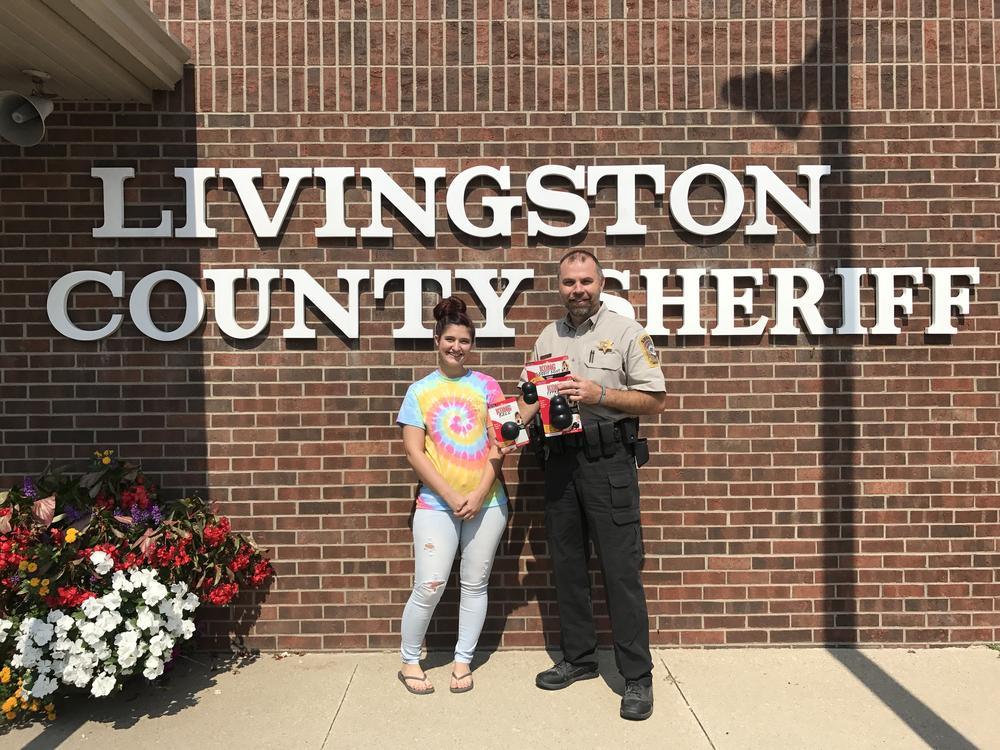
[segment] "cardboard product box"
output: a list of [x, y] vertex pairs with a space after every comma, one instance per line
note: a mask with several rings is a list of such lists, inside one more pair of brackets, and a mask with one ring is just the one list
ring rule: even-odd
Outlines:
[[558, 430], [552, 427], [549, 414], [551, 397], [559, 393], [558, 387], [560, 383], [570, 380], [569, 375], [556, 378], [544, 380], [536, 384], [539, 400], [541, 418], [546, 438], [561, 435], [582, 432], [582, 421], [578, 405], [569, 400], [573, 420], [569, 427], [563, 430]]
[[543, 381], [566, 376], [571, 374], [571, 369], [568, 356], [565, 355], [536, 361], [528, 362], [525, 366], [528, 382], [537, 384]]
[[[508, 398], [487, 409], [491, 425], [497, 444], [503, 447], [514, 445], [522, 447], [529, 443], [529, 436], [526, 428], [521, 420], [516, 398]], [[502, 436], [501, 429], [503, 424], [512, 421], [520, 424], [520, 432], [515, 440], [507, 440]]]

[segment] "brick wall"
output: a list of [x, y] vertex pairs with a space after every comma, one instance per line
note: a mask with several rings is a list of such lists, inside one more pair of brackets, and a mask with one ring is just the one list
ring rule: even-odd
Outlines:
[[[607, 242], [616, 192], [606, 186], [592, 202], [591, 230], [579, 241], [614, 269], [809, 266], [829, 278], [837, 265], [977, 265], [983, 275], [955, 337], [927, 336], [928, 292], [922, 285], [900, 336], [715, 338], [667, 337], [658, 340], [670, 391], [669, 410], [647, 427], [654, 459], [641, 471], [651, 625], [655, 644], [965, 643], [1000, 639], [998, 283], [998, 94], [994, 4], [930, 1], [888, 4], [833, 2], [346, 2], [153, 2], [151, 7], [194, 54], [183, 83], [148, 106], [60, 102], [43, 144], [26, 150], [0, 145], [0, 479], [8, 484], [56, 459], [85, 456], [97, 445], [140, 459], [170, 493], [205, 490], [240, 527], [271, 548], [278, 577], [269, 593], [213, 615], [207, 629], [215, 634], [234, 624], [257, 647], [279, 649], [393, 648], [412, 570], [408, 523], [415, 486], [393, 420], [407, 384], [435, 366], [430, 342], [395, 342], [389, 331], [402, 320], [402, 293], [395, 287], [383, 302], [362, 287], [361, 340], [349, 342], [314, 318], [316, 342], [286, 342], [279, 333], [293, 316], [290, 288], [274, 288], [270, 334], [244, 343], [223, 339], [211, 317], [199, 334], [169, 345], [144, 338], [130, 322], [103, 343], [74, 343], [54, 333], [44, 311], [52, 281], [72, 269], [124, 270], [128, 289], [153, 269], [172, 268], [198, 279], [209, 267], [301, 267], [338, 294], [338, 268], [530, 267], [537, 278], [508, 311], [515, 338], [480, 342], [478, 364], [510, 387], [536, 334], [560, 310], [550, 275], [564, 244], [528, 241], [523, 211], [508, 243], [480, 244], [449, 231], [439, 193], [438, 240], [421, 243], [398, 217], [385, 215], [396, 237], [380, 244], [318, 240], [312, 233], [324, 214], [321, 190], [308, 185], [279, 241], [256, 240], [231, 189], [209, 191], [209, 223], [220, 229], [217, 240], [94, 240], [103, 198], [91, 166], [134, 165], [139, 175], [128, 191], [129, 221], [156, 224], [162, 207], [184, 212], [174, 166], [260, 166], [269, 209], [278, 202], [278, 166], [379, 166], [408, 186], [414, 166], [510, 165], [519, 195], [527, 172], [541, 164], [663, 163], [670, 181], [692, 164], [768, 165], [794, 186], [799, 163], [828, 163], [821, 236], [812, 240], [779, 217], [777, 238], [747, 242], [740, 231], [705, 240], [685, 235], [671, 222], [665, 202], [640, 189], [639, 216], [648, 236]], [[559, 639], [545, 546], [537, 465], [527, 455], [507, 462], [514, 512], [495, 567], [484, 646], [538, 646]], [[73, 296], [74, 320], [97, 322], [122, 306], [95, 287]], [[452, 584], [428, 639], [446, 647], [456, 626], [457, 600]], [[159, 286], [153, 318], [166, 329], [181, 320], [177, 287]], [[350, 223], [366, 225], [367, 193], [360, 184], [348, 194]], [[718, 215], [718, 193], [704, 185], [695, 194], [698, 215]], [[251, 320], [253, 297], [242, 293], [240, 319]], [[765, 315], [774, 292], [766, 284], [756, 303]], [[705, 288], [705, 318], [713, 320], [715, 291]], [[646, 295], [641, 287], [626, 294], [640, 311]], [[872, 321], [872, 289], [864, 289], [865, 321]], [[424, 290], [426, 320], [437, 293]], [[836, 321], [836, 293], [825, 311]]]

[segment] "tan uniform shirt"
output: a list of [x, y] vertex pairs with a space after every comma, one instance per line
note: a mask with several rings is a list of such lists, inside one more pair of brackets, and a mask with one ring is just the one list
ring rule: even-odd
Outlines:
[[[665, 381], [651, 337], [639, 323], [609, 310], [603, 303], [596, 313], [575, 329], [567, 317], [548, 325], [538, 337], [531, 355], [531, 361], [566, 355], [569, 359], [573, 375], [592, 381], [609, 389], [665, 392]], [[580, 403], [580, 408], [583, 421], [602, 420], [617, 420], [631, 415], [600, 405], [588, 405]], [[521, 383], [526, 381], [526, 373], [522, 370]]]

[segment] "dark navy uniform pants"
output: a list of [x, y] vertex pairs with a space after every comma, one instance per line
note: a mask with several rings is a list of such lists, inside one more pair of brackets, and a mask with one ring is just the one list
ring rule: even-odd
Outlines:
[[551, 451], [545, 463], [545, 514], [561, 627], [561, 646], [566, 660], [576, 665], [596, 664], [597, 635], [594, 623], [588, 570], [589, 538], [594, 542], [604, 580], [618, 669], [625, 678], [651, 684], [651, 660], [647, 606], [641, 581], [642, 547], [638, 480], [634, 457], [619, 443], [614, 456], [589, 458], [583, 449], [567, 445], [563, 451]]

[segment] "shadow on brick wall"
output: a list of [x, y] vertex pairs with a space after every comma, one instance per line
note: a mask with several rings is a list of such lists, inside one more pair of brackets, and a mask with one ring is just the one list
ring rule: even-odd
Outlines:
[[[0, 295], [4, 300], [0, 321], [0, 433], [0, 487], [21, 481], [23, 476], [38, 474], [49, 464], [82, 463], [96, 449], [113, 449], [121, 458], [140, 461], [165, 500], [207, 492], [205, 341], [199, 331], [177, 342], [159, 342], [145, 336], [132, 324], [128, 297], [140, 278], [166, 268], [200, 281], [201, 248], [184, 239], [95, 239], [91, 231], [102, 223], [105, 198], [100, 180], [91, 176], [93, 166], [132, 167], [137, 175], [125, 185], [125, 224], [129, 227], [157, 227], [164, 209], [172, 210], [175, 228], [185, 223], [183, 182], [174, 177], [173, 169], [197, 165], [197, 143], [194, 72], [190, 67], [172, 92], [155, 92], [152, 105], [58, 102], [42, 144], [26, 149], [0, 144]], [[125, 273], [125, 297], [116, 300], [108, 289], [93, 282], [77, 287], [66, 304], [71, 321], [81, 329], [99, 329], [117, 314], [124, 319], [117, 331], [99, 341], [76, 341], [55, 331], [45, 310], [50, 287], [65, 274], [82, 270]], [[178, 285], [168, 281], [154, 288], [150, 301], [150, 317], [161, 330], [173, 330], [184, 318], [185, 300]], [[213, 612], [208, 619], [233, 621], [245, 634], [260, 607], [254, 599], [245, 611]]]
[[[861, 490], [858, 473], [860, 422], [855, 407], [856, 349], [857, 337], [829, 336], [818, 341], [822, 387], [820, 397], [822, 458], [819, 494], [821, 499], [819, 553], [823, 568], [816, 571], [816, 581], [823, 587], [821, 638], [812, 639], [830, 645], [856, 645], [860, 643], [859, 576], [858, 563]], [[842, 196], [838, 206], [838, 216], [853, 217], [852, 195], [850, 70], [848, 65], [849, 3], [839, 0], [833, 4], [831, 17], [821, 19], [819, 38], [810, 48], [800, 64], [775, 74], [763, 70], [726, 82], [721, 93], [733, 106], [751, 110], [791, 140], [800, 136], [803, 115], [811, 109], [818, 109], [824, 163], [833, 163]], [[834, 651], [837, 660], [916, 733], [931, 745], [945, 737], [948, 747], [971, 748], [973, 744], [861, 651]], [[859, 256], [849, 222], [818, 242], [820, 263], [831, 269], [849, 263]], [[808, 93], [803, 101], [790, 94], [803, 86]], [[870, 345], [892, 345], [897, 341], [876, 339]], [[841, 302], [836, 298], [830, 307], [835, 311]]]
[[[5, 305], [0, 341], [4, 406], [0, 455], [0, 477], [6, 483], [44, 468], [47, 462], [87, 458], [95, 448], [113, 448], [122, 458], [143, 460], [146, 471], [158, 479], [165, 495], [203, 492], [206, 486], [204, 347], [199, 334], [171, 343], [156, 342], [140, 333], [130, 319], [128, 294], [143, 276], [165, 268], [199, 279], [200, 249], [177, 239], [94, 239], [91, 231], [102, 223], [104, 199], [101, 183], [89, 173], [96, 166], [134, 167], [137, 176], [126, 184], [126, 226], [157, 226], [162, 208], [175, 208], [174, 223], [184, 222], [175, 207], [184, 205], [183, 184], [173, 176], [173, 168], [197, 163], [193, 76], [190, 70], [173, 92], [157, 94], [153, 105], [58, 103], [43, 143], [29, 149], [0, 145], [0, 171], [5, 197], [1, 205], [0, 289], [13, 304]], [[50, 287], [65, 274], [81, 270], [125, 273], [125, 298], [115, 299], [105, 287], [89, 283], [76, 288], [67, 305], [71, 320], [81, 329], [96, 329], [117, 313], [123, 317], [121, 328], [104, 339], [91, 342], [76, 341], [59, 334], [49, 322], [45, 306]], [[167, 282], [156, 287], [150, 300], [151, 318], [163, 330], [175, 328], [184, 317], [183, 297], [177, 285]]]
[[[822, 501], [820, 555], [824, 568], [816, 574], [823, 587], [822, 641], [826, 643], [858, 643], [855, 554], [857, 550], [856, 515], [857, 501], [855, 476], [856, 444], [859, 427], [853, 407], [853, 383], [851, 375], [856, 340], [849, 337], [827, 336], [815, 341], [821, 353], [820, 374], [823, 386], [820, 396], [822, 458], [819, 494]], [[812, 43], [799, 63], [782, 70], [760, 70], [726, 81], [720, 93], [733, 107], [749, 110], [788, 139], [799, 139], [807, 113], [817, 109], [823, 163], [835, 162], [832, 178], [840, 185], [843, 196], [838, 205], [838, 216], [853, 215], [848, 195], [852, 174], [847, 162], [851, 156], [849, 78], [846, 38], [849, 16], [847, 3], [838, 2], [831, 17], [821, 19], [819, 38]], [[818, 238], [818, 261], [830, 270], [849, 263], [856, 254], [849, 224]], [[829, 300], [831, 310], [839, 310], [840, 299]]]

